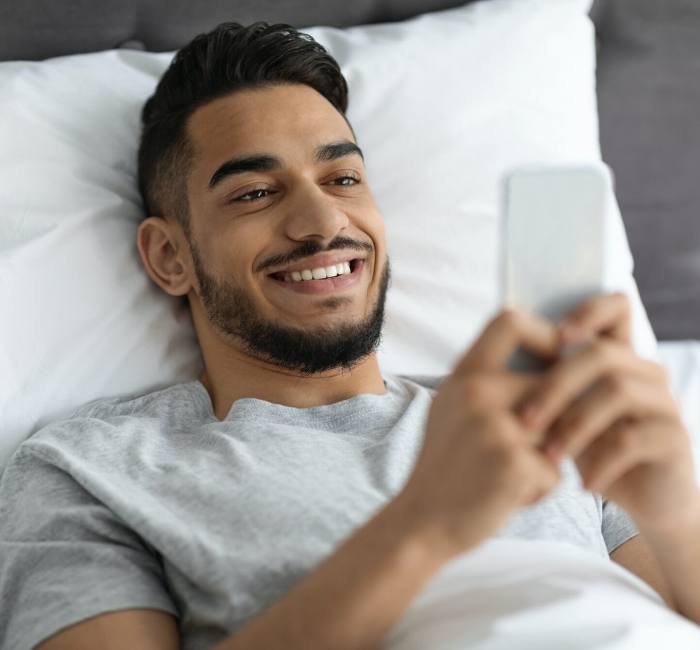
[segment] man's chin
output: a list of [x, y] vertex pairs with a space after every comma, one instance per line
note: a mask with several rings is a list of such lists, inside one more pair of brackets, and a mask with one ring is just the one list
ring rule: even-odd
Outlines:
[[326, 326], [309, 331], [295, 328], [271, 328], [259, 330], [245, 341], [248, 354], [279, 367], [305, 374], [313, 374], [336, 369], [351, 369], [376, 350], [381, 336], [372, 328], [363, 328], [346, 324], [334, 328]]

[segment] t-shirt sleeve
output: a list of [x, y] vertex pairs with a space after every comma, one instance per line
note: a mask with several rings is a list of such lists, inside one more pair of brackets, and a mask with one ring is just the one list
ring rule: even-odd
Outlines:
[[612, 501], [603, 500], [602, 505], [602, 533], [607, 548], [608, 554], [612, 553], [616, 548], [632, 537], [639, 533], [638, 529], [632, 518], [622, 508]]
[[148, 608], [166, 611], [177, 617], [178, 613], [166, 588], [161, 564], [155, 552], [102, 503], [85, 490], [71, 475], [44, 459], [34, 450], [23, 445], [13, 455], [0, 480], [0, 629], [0, 648], [29, 649], [65, 627], [102, 613], [129, 608]]

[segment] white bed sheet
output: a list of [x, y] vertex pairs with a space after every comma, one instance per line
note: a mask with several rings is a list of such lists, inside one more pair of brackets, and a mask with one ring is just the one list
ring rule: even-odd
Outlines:
[[562, 542], [503, 539], [493, 539], [446, 564], [416, 597], [385, 639], [383, 650], [640, 650], [666, 648], [677, 650], [700, 648], [700, 627], [668, 608], [658, 594], [633, 574], [617, 564], [578, 547]]

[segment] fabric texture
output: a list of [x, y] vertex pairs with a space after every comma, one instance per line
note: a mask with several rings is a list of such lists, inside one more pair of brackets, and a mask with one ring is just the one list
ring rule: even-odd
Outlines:
[[[434, 391], [407, 378], [384, 374], [386, 394], [361, 394], [335, 404], [299, 409], [252, 398], [237, 399], [222, 422], [214, 416], [208, 392], [198, 380], [182, 383], [151, 393], [98, 400], [78, 409], [71, 418], [50, 424], [23, 444], [14, 455], [0, 481], [0, 644], [4, 650], [25, 650], [65, 627], [96, 614], [131, 607], [149, 607], [177, 616], [184, 650], [208, 650], [284, 595], [360, 525], [377, 513], [405, 484], [417, 456]], [[601, 496], [583, 491], [574, 464], [564, 461], [562, 482], [553, 493], [536, 505], [516, 512], [497, 537], [551, 540], [572, 544], [603, 558], [637, 532], [634, 523], [621, 509], [602, 503]]]

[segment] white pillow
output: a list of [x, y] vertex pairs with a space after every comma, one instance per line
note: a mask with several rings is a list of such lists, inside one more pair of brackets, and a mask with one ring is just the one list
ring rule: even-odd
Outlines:
[[[384, 373], [446, 374], [497, 308], [495, 260], [499, 180], [504, 170], [517, 164], [598, 161], [600, 157], [596, 106], [594, 32], [587, 15], [591, 0], [489, 0], [399, 23], [341, 29], [307, 29], [339, 60], [350, 86], [349, 116], [366, 156], [370, 182], [385, 219], [394, 279], [387, 298], [386, 326], [378, 358]], [[173, 55], [117, 50], [34, 62], [0, 63], [0, 215], [0, 302], [6, 311], [0, 322], [0, 415], [0, 468], [23, 439], [48, 422], [66, 416], [78, 405], [102, 396], [148, 391], [199, 376], [201, 359], [188, 310], [156, 287], [144, 273], [134, 241], [143, 210], [135, 181], [140, 109]], [[620, 217], [611, 196], [610, 228], [612, 236], [607, 269], [610, 288], [624, 288], [635, 301], [636, 346], [646, 356], [655, 355], [655, 341], [631, 275], [632, 261]]]

